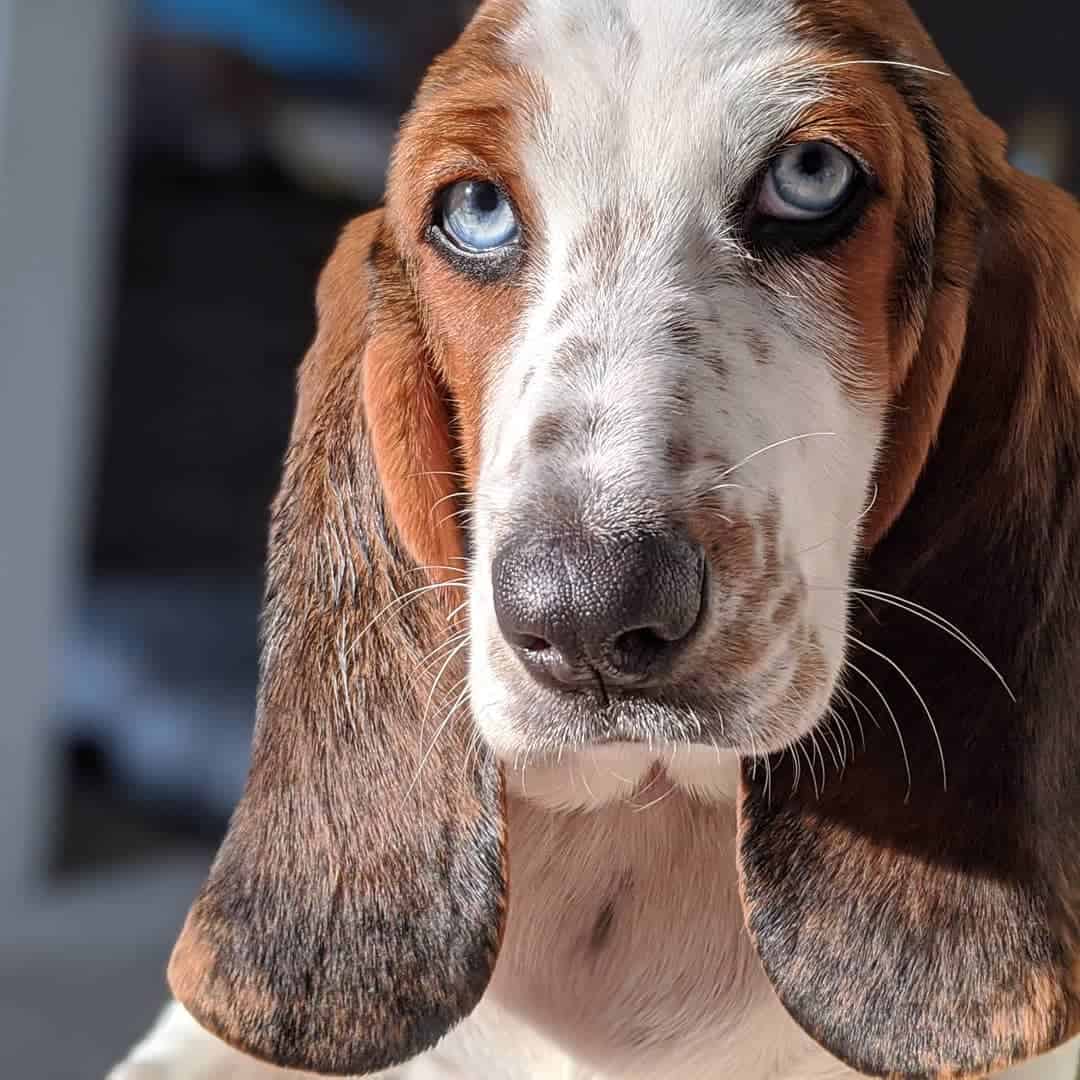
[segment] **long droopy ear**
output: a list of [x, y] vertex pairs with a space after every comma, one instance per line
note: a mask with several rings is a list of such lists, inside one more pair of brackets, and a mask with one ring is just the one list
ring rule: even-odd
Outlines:
[[273, 1065], [328, 1075], [361, 1075], [399, 1064], [430, 1047], [474, 1008], [489, 982], [502, 932], [506, 886], [501, 776], [493, 760], [473, 744], [457, 700], [433, 686], [436, 669], [448, 684], [461, 677], [460, 665], [447, 662], [454, 643], [446, 612], [461, 602], [460, 585], [452, 579], [432, 584], [419, 560], [453, 567], [456, 537], [432, 527], [433, 503], [454, 471], [444, 405], [428, 372], [398, 261], [378, 211], [348, 228], [319, 285], [319, 334], [302, 368], [297, 416], [272, 523], [258, 716], [248, 785], [208, 879], [190, 913], [169, 965], [170, 984], [177, 998], [204, 1027], [235, 1047]]
[[[856, 573], [858, 607], [849, 636], [847, 678], [835, 701], [837, 719], [768, 770], [745, 768], [740, 810], [740, 868], [747, 923], [774, 988], [793, 1017], [822, 1045], [864, 1075], [919, 1078], [981, 1077], [1053, 1048], [1080, 1031], [1080, 208], [1062, 192], [1008, 169], [996, 148], [988, 148], [963, 213], [974, 217], [978, 244], [946, 255], [951, 265], [936, 286], [960, 321], [950, 326], [930, 318], [917, 365], [945, 365], [913, 372], [942, 414], [932, 432], [920, 434], [925, 462], [893, 524]], [[955, 275], [967, 265], [967, 286]]]

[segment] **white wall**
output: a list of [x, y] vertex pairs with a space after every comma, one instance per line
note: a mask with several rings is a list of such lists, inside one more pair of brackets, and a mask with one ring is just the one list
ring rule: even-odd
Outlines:
[[47, 719], [50, 649], [72, 578], [91, 445], [87, 438], [93, 403], [86, 399], [96, 350], [107, 213], [108, 144], [116, 123], [119, 27], [127, 9], [124, 0], [0, 0], [0, 911], [26, 895], [38, 878], [51, 809]]

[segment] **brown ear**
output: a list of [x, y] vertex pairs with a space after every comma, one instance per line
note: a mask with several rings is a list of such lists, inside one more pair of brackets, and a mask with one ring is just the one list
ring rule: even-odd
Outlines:
[[[1060, 191], [1012, 172], [995, 160], [987, 163], [981, 186], [981, 241], [955, 355], [946, 341], [928, 342], [918, 362], [949, 363], [947, 405], [924, 469], [895, 523], [856, 574], [857, 608], [849, 640], [846, 684], [835, 702], [839, 721], [817, 737], [798, 749], [803, 775], [778, 758], [767, 783], [765, 769], [745, 770], [740, 812], [740, 867], [747, 922], [767, 972], [787, 1009], [815, 1039], [862, 1074], [901, 1077], [975, 1077], [1046, 1051], [1080, 1031], [1080, 483], [1080, 209]], [[1000, 671], [1012, 692], [944, 625], [939, 616], [968, 634]], [[850, 733], [845, 769], [825, 768]]]
[[[248, 786], [207, 882], [191, 911], [171, 961], [169, 976], [175, 996], [208, 1030], [250, 1055], [279, 1066], [330, 1075], [364, 1074], [399, 1064], [433, 1045], [474, 1008], [489, 982], [501, 935], [506, 890], [501, 778], [490, 756], [474, 747], [453, 695], [432, 687], [433, 673], [443, 668], [443, 685], [461, 677], [460, 665], [427, 662], [451, 635], [440, 593], [460, 588], [450, 581], [432, 590], [409, 552], [446, 565], [455, 552], [436, 549], [421, 507], [402, 526], [400, 497], [387, 489], [414, 475], [452, 472], [448, 437], [432, 433], [441, 403], [419, 401], [434, 386], [417, 373], [424, 364], [406, 295], [395, 290], [396, 259], [383, 248], [382, 215], [376, 212], [348, 228], [319, 285], [319, 334], [301, 370], [298, 413], [272, 525], [258, 717]], [[410, 389], [401, 417], [374, 416], [379, 394], [364, 394], [365, 369], [375, 356], [381, 379]], [[372, 429], [391, 468], [380, 476], [372, 455]]]

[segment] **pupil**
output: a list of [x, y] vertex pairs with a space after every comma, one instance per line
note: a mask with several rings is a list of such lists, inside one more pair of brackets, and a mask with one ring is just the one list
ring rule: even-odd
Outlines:
[[809, 147], [802, 152], [801, 165], [803, 171], [807, 176], [816, 177], [826, 169], [826, 161], [824, 151], [819, 147]]
[[498, 209], [500, 201], [500, 195], [497, 188], [490, 183], [474, 184], [470, 193], [474, 210], [480, 214], [488, 215], [492, 214]]

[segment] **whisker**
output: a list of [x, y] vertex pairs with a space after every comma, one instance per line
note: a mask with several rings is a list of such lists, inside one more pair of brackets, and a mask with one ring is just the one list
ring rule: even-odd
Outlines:
[[441, 653], [452, 645], [459, 643], [466, 639], [468, 635], [468, 631], [462, 630], [452, 634], [445, 640], [436, 646], [417, 662], [417, 673], [422, 673], [427, 669], [431, 662], [437, 658]]
[[876, 718], [859, 696], [845, 686], [838, 686], [837, 691], [843, 698], [850, 709], [859, 727], [861, 741], [863, 750], [866, 750], [866, 736], [860, 709], [865, 710], [875, 727], [879, 727]]
[[877, 695], [885, 707], [898, 738], [905, 767], [907, 782], [907, 789], [905, 797], [905, 805], [910, 801], [913, 783], [910, 762], [901, 728], [895, 713], [883, 692], [869, 676], [849, 659], [845, 659], [845, 666], [851, 669], [865, 681]]
[[906, 69], [947, 78], [953, 77], [950, 72], [937, 69], [914, 63], [888, 60], [860, 59], [854, 59], [815, 66], [813, 73], [852, 66], [874, 66], [893, 67]]
[[827, 769], [827, 764], [819, 742], [820, 732], [816, 729], [811, 732], [811, 744], [813, 748], [815, 760], [821, 764], [821, 785], [819, 791], [819, 798], [824, 791], [828, 776]]
[[835, 718], [831, 710], [826, 715], [820, 726], [822, 739], [827, 745], [836, 772], [842, 772], [846, 759], [846, 748], [841, 748], [837, 734], [832, 728], [832, 722]]
[[[634, 799], [638, 798], [646, 793], [653, 787], [663, 774], [661, 770], [654, 770], [652, 777], [644, 787], [634, 793]], [[629, 786], [632, 782], [630, 779], [622, 777], [609, 768], [609, 774]]]
[[[449, 653], [434, 680], [422, 714], [421, 727], [422, 734], [426, 724], [426, 719], [437, 690], [439, 682], [456, 657], [467, 647], [467, 641], [461, 641]], [[459, 687], [468, 679], [467, 674], [451, 689], [451, 693]]]
[[703, 498], [707, 496], [723, 490], [749, 490], [748, 486], [743, 484], [729, 483], [719, 483], [705, 489], [699, 493], [699, 497]]
[[376, 613], [368, 623], [364, 625], [351, 648], [355, 648], [356, 642], [362, 638], [384, 617], [403, 605], [415, 602], [425, 595], [441, 590], [453, 588], [467, 588], [467, 582], [437, 582], [421, 586], [395, 598]]
[[939, 613], [914, 601], [892, 594], [873, 589], [851, 588], [850, 591], [855, 595], [871, 598], [909, 613], [940, 629], [966, 648], [989, 669], [1001, 684], [1012, 701], [1016, 703], [1017, 699], [1001, 672], [967, 634], [962, 631], [953, 623]]
[[837, 432], [812, 432], [790, 437], [770, 444], [754, 452], [721, 473], [718, 479], [722, 481], [753, 460], [766, 453], [784, 446], [813, 438], [824, 437], [837, 437]]
[[[799, 743], [799, 748], [805, 757], [810, 773], [816, 799], [820, 799], [821, 792], [818, 783], [816, 770], [814, 760], [811, 756], [810, 752], [806, 745], [805, 741]], [[811, 736], [811, 744], [813, 740]]]
[[466, 473], [459, 471], [423, 471], [409, 475], [408, 479], [415, 479], [431, 477], [447, 477], [457, 479], [463, 481], [468, 481], [469, 477]]
[[[410, 567], [404, 570], [405, 575], [440, 571], [462, 575], [464, 571], [463, 567], [452, 567], [443, 565], [434, 564], [428, 565]], [[460, 584], [466, 582], [464, 576], [460, 576], [455, 583]], [[458, 561], [468, 561], [463, 557], [452, 557]]]
[[840, 772], [842, 765], [842, 759], [838, 754], [838, 747], [833, 734], [830, 730], [827, 724], [822, 724], [815, 734], [819, 735], [829, 753], [830, 758], [836, 771]]
[[935, 720], [923, 696], [906, 672], [893, 660], [885, 654], [855, 637], [849, 634], [848, 640], [876, 656], [896, 671], [913, 692], [926, 715], [934, 736], [938, 749], [942, 771], [943, 789], [948, 791], [948, 779], [944, 749]]
[[[842, 735], [843, 753], [845, 765], [847, 760], [853, 760], [857, 753], [856, 743], [850, 727], [840, 711], [835, 708], [829, 708], [830, 716], [840, 729]], [[850, 747], [850, 758], [847, 756]]]
[[483, 748], [483, 740], [478, 730], [473, 729], [469, 737], [464, 762], [464, 766], [462, 775], [463, 780], [467, 778], [474, 759], [478, 759], [480, 753]]
[[596, 803], [596, 797], [589, 784], [585, 773], [585, 769], [581, 762], [581, 755], [572, 763], [572, 773], [576, 769], [587, 794], [592, 802]]
[[399, 812], [403, 811], [422, 774], [427, 763], [435, 749], [439, 739], [460, 707], [468, 698], [468, 687], [466, 687], [440, 724], [427, 750], [422, 757], [414, 777], [407, 789], [398, 808]]
[[879, 496], [879, 486], [875, 484], [870, 501], [857, 517], [844, 524], [840, 530], [818, 543], [796, 552], [796, 557], [812, 553], [844, 536], [861, 523], [873, 511]]
[[471, 493], [467, 491], [454, 491], [441, 497], [432, 505], [431, 510], [433, 512], [441, 505], [445, 502], [457, 499], [469, 498]]
[[642, 813], [658, 805], [674, 794], [677, 789], [676, 785], [669, 782], [668, 789], [661, 795], [654, 800], [642, 806], [634, 806], [633, 811], [635, 814]]
[[797, 792], [801, 778], [801, 761], [795, 747], [789, 747], [786, 752], [790, 754], [793, 764], [793, 773], [792, 796]]
[[470, 599], [466, 599], [463, 603], [454, 608], [447, 616], [447, 621], [452, 622], [460, 613], [468, 608], [470, 604]]
[[473, 512], [473, 508], [469, 506], [445, 515], [437, 521], [437, 526], [440, 527], [447, 522], [452, 521], [462, 521], [470, 517]]

